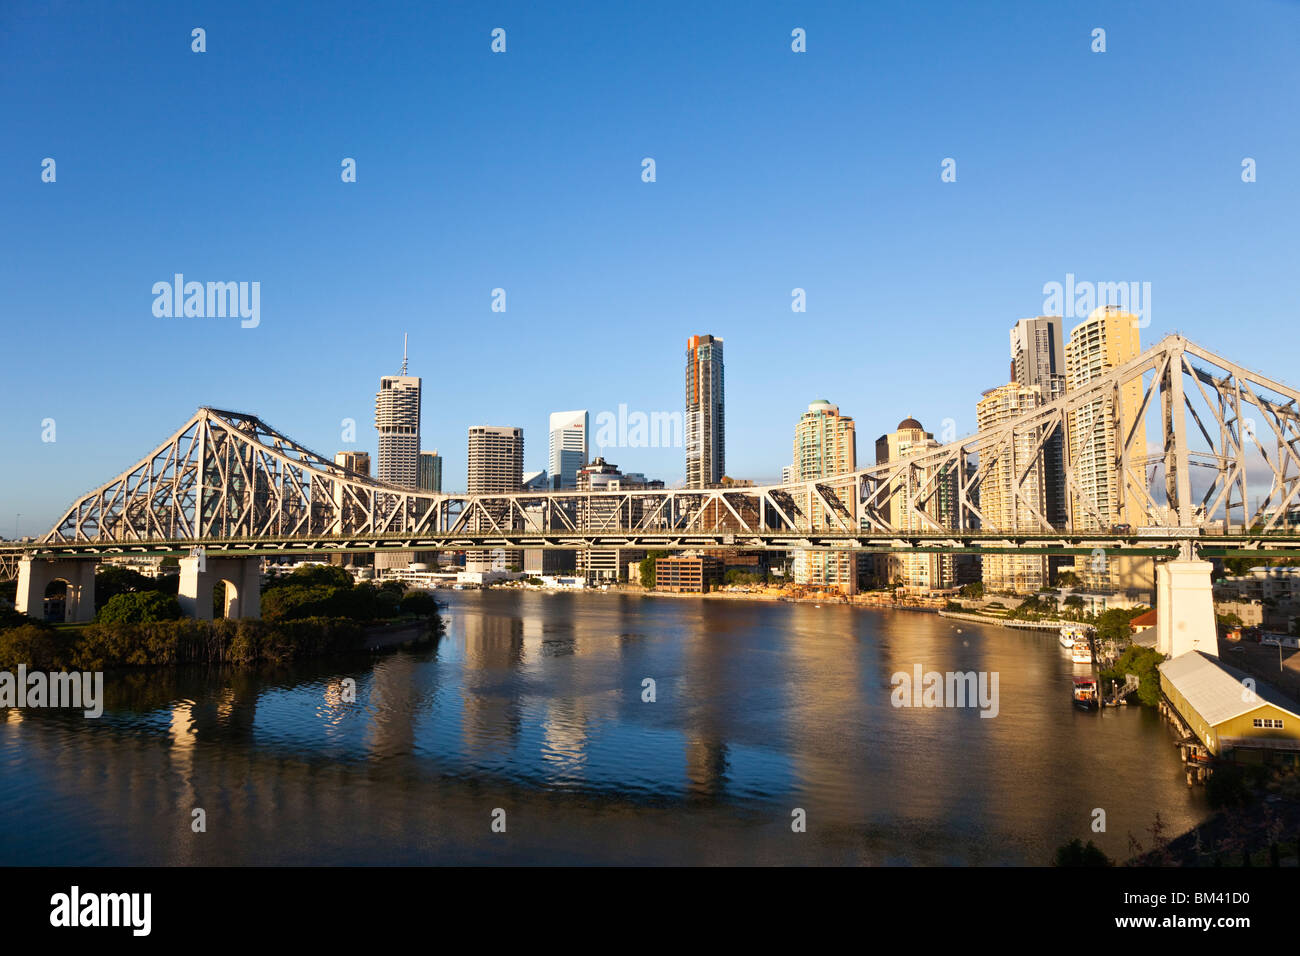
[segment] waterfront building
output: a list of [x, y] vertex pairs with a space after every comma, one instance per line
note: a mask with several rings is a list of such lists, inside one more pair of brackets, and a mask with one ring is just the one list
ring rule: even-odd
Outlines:
[[[1137, 527], [1146, 523], [1145, 501], [1141, 490], [1146, 484], [1146, 429], [1136, 420], [1142, 397], [1142, 381], [1136, 379], [1123, 386], [1120, 394], [1122, 414], [1119, 423], [1114, 422], [1114, 399], [1107, 394], [1077, 409], [1069, 415], [1067, 440], [1075, 487], [1067, 496], [1070, 525], [1075, 531], [1108, 530], [1121, 523]], [[1140, 354], [1139, 317], [1114, 306], [1104, 306], [1073, 329], [1065, 349], [1067, 390], [1079, 389]], [[1151, 591], [1155, 583], [1151, 559], [1113, 556], [1099, 559], [1083, 556], [1076, 558], [1074, 571], [1086, 587], [1099, 590]], [[1123, 475], [1117, 460], [1125, 438], [1131, 431], [1134, 436], [1130, 452], [1130, 475]]]
[[[1159, 665], [1161, 689], [1169, 704], [1210, 753], [1216, 757], [1254, 762], [1269, 754], [1285, 754], [1289, 762], [1300, 749], [1300, 707], [1276, 689], [1220, 661], [1216, 654], [1196, 650], [1183, 653]], [[1243, 686], [1252, 688], [1253, 693], [1243, 693]]]
[[[898, 530], [927, 531], [933, 528], [915, 513], [914, 507], [925, 510], [941, 528], [956, 527], [957, 505], [957, 483], [955, 475], [938, 465], [927, 467], [913, 482], [901, 477], [893, 480], [881, 509], [891, 527]], [[916, 552], [902, 552], [879, 556], [876, 573], [884, 582], [922, 591], [951, 588], [956, 584], [956, 563], [952, 554], [927, 554]], [[915, 418], [909, 417], [901, 421], [895, 431], [881, 436], [876, 440], [876, 464], [888, 464], [939, 447], [940, 443]], [[923, 500], [915, 500], [920, 489], [933, 489]]]
[[[467, 479], [467, 493], [484, 495], [516, 493], [522, 491], [523, 475], [524, 437], [522, 428], [507, 426], [472, 426], [468, 430]], [[478, 550], [466, 552], [466, 570], [473, 572], [508, 569], [513, 566], [521, 566], [522, 556], [520, 552], [513, 550], [496, 553]], [[500, 527], [507, 527], [511, 519], [507, 509], [503, 507], [492, 517]], [[476, 530], [485, 531], [489, 528], [480, 517]]]
[[723, 564], [718, 558], [706, 555], [680, 555], [656, 559], [655, 566], [656, 583], [654, 589], [673, 592], [704, 593], [718, 586], [722, 582]]
[[686, 358], [685, 390], [686, 416], [686, 487], [703, 488], [721, 481], [725, 473], [725, 405], [723, 339], [710, 335], [698, 335], [689, 337]]
[[[1016, 434], [1009, 447], [1003, 446], [996, 455], [981, 453], [980, 509], [986, 530], [1042, 531], [1047, 512], [1044, 456], [1035, 433], [1025, 430]], [[982, 581], [987, 590], [1033, 594], [1048, 583], [1046, 558], [1039, 555], [987, 554], [982, 556]], [[984, 392], [976, 407], [977, 430], [986, 431], [1033, 411], [1043, 400], [1038, 385], [1027, 386], [1012, 382]]]
[[576, 487], [577, 471], [588, 464], [589, 442], [589, 415], [586, 409], [551, 413], [549, 417], [549, 471], [553, 490], [564, 490]]
[[[856, 467], [856, 435], [854, 419], [841, 414], [839, 408], [824, 398], [811, 403], [796, 425], [793, 446], [792, 480], [797, 481], [825, 478], [854, 471]], [[794, 554], [794, 579], [796, 584], [834, 587], [851, 594], [857, 592], [858, 556], [852, 553], [839, 554], [819, 551], [799, 550]], [[811, 525], [817, 528], [829, 525], [829, 519], [819, 499], [813, 497], [809, 502]], [[856, 500], [845, 503], [850, 508], [856, 507]]]

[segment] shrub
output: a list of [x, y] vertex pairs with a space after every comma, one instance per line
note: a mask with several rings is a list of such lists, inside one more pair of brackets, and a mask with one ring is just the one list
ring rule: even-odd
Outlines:
[[157, 591], [119, 593], [112, 597], [96, 615], [96, 621], [107, 623], [149, 623], [160, 621], [176, 620], [182, 617], [182, 612], [177, 598]]

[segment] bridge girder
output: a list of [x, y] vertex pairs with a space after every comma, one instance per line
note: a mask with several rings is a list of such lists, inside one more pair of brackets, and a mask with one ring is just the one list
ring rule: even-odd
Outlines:
[[[75, 501], [39, 543], [44, 546], [342, 539], [378, 544], [383, 540], [516, 541], [550, 534], [577, 539], [601, 536], [716, 540], [716, 536], [846, 535], [1105, 532], [1109, 525], [1202, 528], [1218, 515], [1223, 531], [1275, 531], [1289, 509], [1300, 503], [1300, 393], [1175, 336], [1169, 336], [1131, 361], [1005, 423], [894, 461], [824, 478], [775, 486], [499, 494], [433, 494], [390, 485], [350, 471], [305, 448], [252, 415], [204, 407], [138, 463]], [[1070, 526], [1053, 529], [1043, 506], [1042, 452], [1049, 439], [1062, 435]], [[1017, 502], [1011, 521], [999, 523], [980, 509], [981, 487], [990, 480], [1008, 485]], [[1089, 455], [1117, 477], [1102, 491], [1080, 477]], [[1268, 478], [1268, 490], [1251, 504], [1246, 477], [1252, 468]], [[1149, 427], [1158, 407], [1160, 428]]]

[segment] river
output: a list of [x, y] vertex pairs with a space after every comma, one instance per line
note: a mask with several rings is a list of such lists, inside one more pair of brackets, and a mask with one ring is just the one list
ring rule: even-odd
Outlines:
[[[1134, 707], [1080, 713], [1069, 702], [1071, 663], [1053, 635], [944, 620], [933, 614], [843, 607], [572, 593], [445, 591], [447, 632], [433, 648], [252, 674], [190, 670], [108, 675], [106, 712], [98, 720], [65, 711], [0, 711], [0, 864], [866, 864], [879, 865], [1048, 864], [1057, 846], [1076, 836], [1126, 858], [1131, 835], [1148, 848], [1157, 811], [1169, 837], [1210, 816], [1202, 790], [1187, 787], [1169, 731], [1152, 711]], [[981, 718], [979, 708], [893, 706], [891, 675], [923, 671], [973, 671], [998, 675], [997, 715]], [[1104, 810], [1104, 833], [1092, 826]]]

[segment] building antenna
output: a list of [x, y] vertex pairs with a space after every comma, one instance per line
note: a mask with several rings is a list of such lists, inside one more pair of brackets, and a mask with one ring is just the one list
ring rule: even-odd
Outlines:
[[403, 362], [400, 375], [407, 376], [407, 344], [408, 334], [404, 332]]

